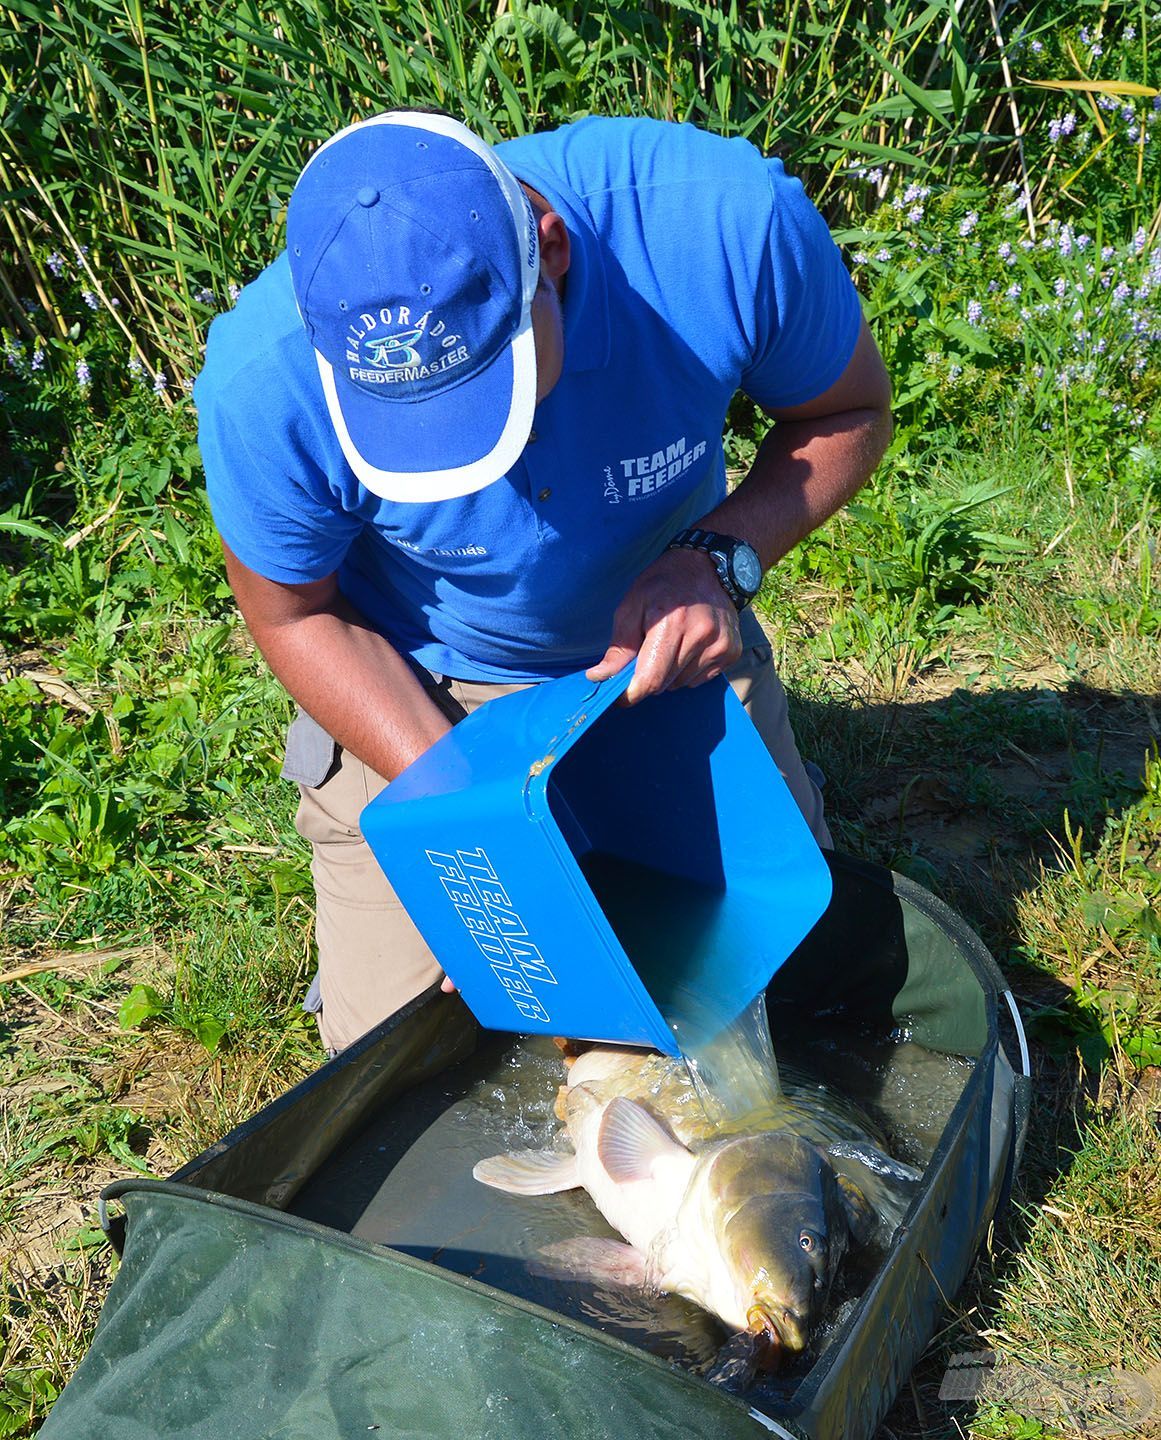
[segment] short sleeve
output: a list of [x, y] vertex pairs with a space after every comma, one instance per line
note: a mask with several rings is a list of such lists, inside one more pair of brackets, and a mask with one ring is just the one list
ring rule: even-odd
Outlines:
[[293, 435], [280, 436], [278, 445], [263, 440], [256, 418], [245, 424], [237, 409], [216, 396], [199, 409], [199, 442], [212, 514], [221, 537], [244, 564], [266, 578], [287, 584], [308, 583], [336, 572], [363, 526], [361, 519], [344, 511], [330, 491], [325, 473], [293, 443]]
[[742, 375], [741, 388], [757, 402], [771, 409], [806, 403], [824, 392], [841, 376], [854, 351], [862, 322], [859, 297], [824, 220], [807, 197], [800, 182], [785, 175], [779, 160], [766, 162], [771, 196], [768, 242], [755, 291], [754, 345], [751, 363]]

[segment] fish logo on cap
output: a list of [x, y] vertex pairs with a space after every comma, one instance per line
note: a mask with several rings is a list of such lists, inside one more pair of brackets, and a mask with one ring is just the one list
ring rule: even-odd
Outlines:
[[430, 312], [426, 312], [418, 327], [390, 335], [378, 337], [368, 342], [364, 362], [379, 369], [420, 364], [419, 352], [415, 348], [415, 343], [424, 333]]

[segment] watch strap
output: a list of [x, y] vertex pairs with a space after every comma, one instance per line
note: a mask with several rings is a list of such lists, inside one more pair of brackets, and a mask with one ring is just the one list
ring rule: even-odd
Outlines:
[[743, 591], [735, 582], [731, 570], [730, 558], [735, 548], [748, 543], [736, 537], [696, 527], [690, 527], [679, 532], [668, 544], [667, 549], [689, 549], [700, 550], [709, 555], [714, 564], [719, 581], [739, 613], [750, 603], [756, 592]]

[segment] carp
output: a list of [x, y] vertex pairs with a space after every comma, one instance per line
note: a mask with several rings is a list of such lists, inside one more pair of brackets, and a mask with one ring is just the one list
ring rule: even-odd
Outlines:
[[[762, 1368], [771, 1368], [805, 1349], [848, 1247], [867, 1241], [878, 1219], [860, 1186], [836, 1169], [825, 1145], [849, 1157], [857, 1147], [851, 1124], [839, 1124], [819, 1138], [816, 1110], [790, 1097], [762, 1120], [762, 1128], [722, 1134], [705, 1115], [681, 1064], [659, 1056], [597, 1045], [575, 1060], [555, 1107], [572, 1150], [527, 1151], [481, 1159], [472, 1172], [479, 1182], [510, 1193], [536, 1195], [582, 1187], [624, 1242], [584, 1237], [547, 1246], [542, 1252], [560, 1274], [681, 1295], [716, 1316], [729, 1331], [751, 1336]], [[918, 1175], [868, 1146], [870, 1156], [912, 1179]]]

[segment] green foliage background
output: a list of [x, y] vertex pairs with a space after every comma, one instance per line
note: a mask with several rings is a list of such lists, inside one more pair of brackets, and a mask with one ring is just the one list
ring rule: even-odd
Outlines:
[[[688, 0], [546, 4], [531, 0], [60, 1], [0, 2], [0, 833], [0, 966], [110, 946], [109, 958], [77, 982], [48, 971], [18, 990], [29, 1015], [59, 1017], [73, 1049], [2, 1012], [23, 1099], [0, 1128], [0, 1231], [26, 1235], [45, 1166], [66, 1191], [103, 1164], [173, 1169], [319, 1060], [295, 1002], [312, 968], [307, 867], [278, 769], [288, 705], [237, 622], [203, 491], [188, 397], [208, 322], [279, 248], [287, 194], [312, 145], [350, 121], [398, 103], [444, 106], [493, 140], [595, 113], [655, 115], [749, 138], [801, 176], [844, 248], [896, 386], [897, 438], [873, 485], [768, 576], [761, 603], [792, 685], [797, 732], [833, 777], [828, 799], [841, 846], [908, 871], [958, 904], [1016, 978], [1041, 1064], [1029, 1173], [1056, 1207], [1025, 1224], [1027, 1262], [988, 1273], [979, 1303], [1012, 1354], [1050, 1346], [1080, 1362], [1161, 1359], [1156, 1309], [1126, 1291], [1124, 1256], [1161, 1291], [1161, 1185], [1152, 1133], [1107, 1105], [1090, 1124], [1085, 1075], [1125, 1089], [1161, 1062], [1161, 761], [1143, 756], [1157, 691], [1161, 342], [1161, 7], [1156, 0], [789, 1], [777, 6]], [[28, 1435], [83, 1348], [108, 1269], [90, 1223], [29, 1281], [0, 1254], [0, 1435]], [[907, 797], [941, 762], [948, 807], [978, 819], [986, 849], [958, 867], [917, 839]], [[755, 414], [740, 400], [726, 442], [732, 473], [743, 473], [761, 433]], [[152, 1108], [125, 1076], [178, 1065], [182, 1095]], [[1140, 742], [1127, 771], [1104, 761], [1103, 710]], [[976, 1418], [980, 1436], [1051, 1433], [1001, 1410]], [[1045, 788], [1027, 801], [997, 759], [1028, 758]], [[906, 773], [896, 814], [868, 811], [893, 764]], [[1099, 1262], [1110, 1315], [1093, 1318], [1090, 1266]], [[944, 685], [940, 703], [906, 705], [923, 679]], [[1099, 1214], [1084, 1176], [1105, 1175]]]

